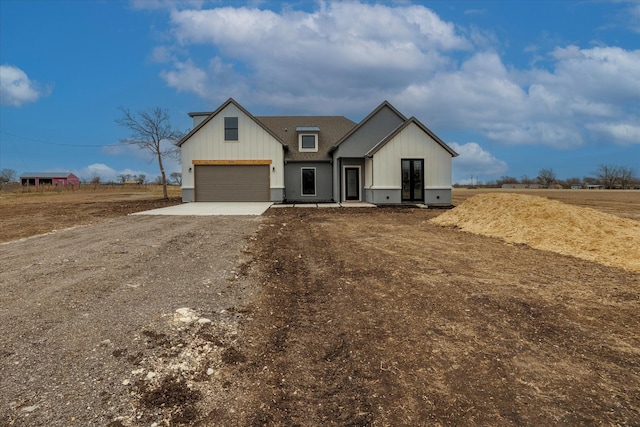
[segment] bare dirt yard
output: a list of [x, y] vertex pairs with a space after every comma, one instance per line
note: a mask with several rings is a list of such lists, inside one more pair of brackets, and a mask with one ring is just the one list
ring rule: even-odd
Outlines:
[[[640, 425], [640, 273], [436, 225], [431, 220], [446, 211], [403, 208], [270, 209], [263, 217], [118, 217], [80, 227], [0, 245], [0, 426], [154, 426], [172, 425], [223, 426], [576, 425]], [[618, 215], [631, 219], [637, 212], [637, 192], [615, 209]], [[454, 193], [456, 205], [473, 194]], [[589, 199], [587, 206], [610, 210]], [[1, 210], [2, 222], [15, 210]]]
[[148, 186], [140, 189], [111, 189], [68, 191], [61, 192], [49, 191], [40, 193], [0, 192], [0, 243], [77, 226], [93, 224], [132, 213], [181, 203], [178, 187], [170, 187], [169, 199], [163, 200], [161, 186]]

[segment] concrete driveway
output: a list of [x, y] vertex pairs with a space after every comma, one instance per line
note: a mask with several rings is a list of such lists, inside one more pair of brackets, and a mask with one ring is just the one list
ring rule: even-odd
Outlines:
[[131, 215], [172, 215], [193, 216], [238, 215], [261, 215], [273, 204], [270, 202], [192, 202], [179, 205], [139, 212]]

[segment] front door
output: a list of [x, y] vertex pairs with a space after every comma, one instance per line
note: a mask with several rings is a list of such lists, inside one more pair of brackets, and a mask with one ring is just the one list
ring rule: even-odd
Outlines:
[[359, 180], [360, 169], [355, 167], [345, 167], [345, 200], [360, 200], [359, 193], [360, 189], [360, 185]]
[[424, 159], [402, 159], [402, 201], [412, 202], [424, 200], [423, 191], [424, 176], [423, 171]]

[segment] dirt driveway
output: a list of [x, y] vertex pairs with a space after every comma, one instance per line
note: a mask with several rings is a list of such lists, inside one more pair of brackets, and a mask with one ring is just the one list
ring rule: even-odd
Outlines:
[[[241, 310], [252, 291], [236, 280], [247, 240], [257, 229], [261, 219], [253, 217], [178, 217], [130, 216], [0, 245], [0, 425], [39, 426], [63, 426], [150, 425], [142, 415], [151, 417], [149, 407], [153, 408], [154, 390], [145, 390], [144, 385], [166, 381], [176, 399], [180, 397], [182, 383], [170, 381], [184, 372], [206, 375], [219, 362], [222, 350], [237, 339], [237, 322], [242, 317]], [[183, 311], [181, 316], [174, 312], [182, 307], [196, 312]]]
[[640, 275], [565, 256], [443, 228], [428, 222], [441, 211], [418, 209], [283, 209], [272, 209], [261, 218], [201, 217], [127, 217], [0, 246], [0, 425], [33, 426], [149, 426], [156, 425], [233, 426], [570, 425], [640, 425]]

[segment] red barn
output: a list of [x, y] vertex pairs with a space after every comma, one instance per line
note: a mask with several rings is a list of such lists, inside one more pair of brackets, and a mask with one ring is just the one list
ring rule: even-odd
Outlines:
[[40, 172], [36, 173], [26, 173], [20, 176], [20, 181], [23, 186], [53, 185], [64, 186], [70, 185], [73, 186], [78, 186], [80, 182], [79, 178], [72, 173], [64, 172]]

